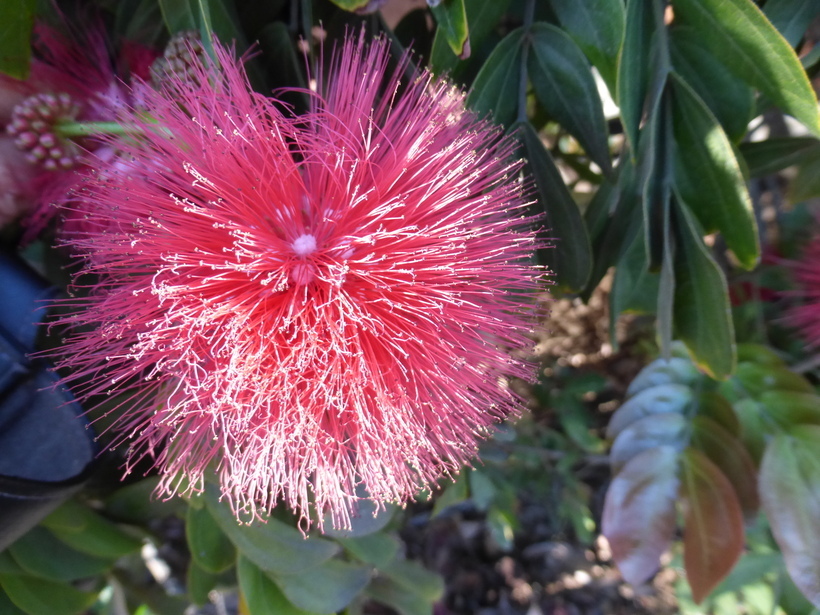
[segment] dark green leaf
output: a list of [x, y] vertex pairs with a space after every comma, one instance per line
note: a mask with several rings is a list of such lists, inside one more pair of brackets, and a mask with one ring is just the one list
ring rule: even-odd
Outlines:
[[649, 579], [659, 567], [659, 559], [671, 544], [676, 528], [675, 502], [679, 483], [677, 475], [678, 453], [672, 446], [661, 446], [644, 451], [632, 458], [612, 481], [607, 491], [602, 520], [602, 532], [609, 541], [613, 557], [626, 581], [638, 585]]
[[199, 566], [209, 573], [217, 574], [234, 565], [236, 561], [236, 550], [233, 544], [216, 522], [207, 507], [197, 508], [189, 506], [186, 519], [186, 535], [189, 548], [192, 556]]
[[42, 522], [63, 542], [77, 550], [101, 558], [117, 558], [140, 549], [142, 545], [141, 540], [95, 512], [90, 508], [72, 500], [67, 502]]
[[731, 404], [725, 397], [716, 391], [703, 391], [697, 400], [697, 415], [706, 417], [718, 424], [723, 429], [732, 435], [738, 437], [741, 435], [741, 425], [736, 413]]
[[318, 613], [335, 613], [345, 608], [364, 588], [370, 580], [373, 570], [370, 566], [355, 564], [334, 559], [312, 568], [305, 574], [276, 574], [271, 576], [290, 602], [301, 609]]
[[792, 47], [796, 47], [804, 35], [811, 22], [820, 12], [820, 4], [815, 0], [767, 0], [762, 11]]
[[199, 605], [203, 605], [209, 603], [209, 594], [216, 586], [218, 582], [219, 576], [203, 569], [198, 565], [194, 559], [191, 558], [186, 575], [186, 584], [188, 595], [193, 603]]
[[515, 120], [518, 109], [519, 86], [522, 67], [524, 30], [520, 28], [510, 33], [498, 44], [482, 66], [467, 96], [467, 104], [481, 116], [490, 115], [493, 121], [500, 124], [509, 125]]
[[733, 403], [733, 408], [740, 424], [740, 432], [739, 436], [744, 446], [752, 457], [756, 464], [760, 464], [766, 445], [766, 439], [770, 434], [771, 426], [764, 420], [765, 416], [757, 401], [748, 398]]
[[399, 550], [399, 542], [394, 536], [382, 533], [377, 533], [357, 538], [341, 538], [337, 540], [348, 553], [365, 563], [378, 567], [382, 567], [386, 565], [395, 558]]
[[813, 148], [804, 152], [804, 156], [799, 166], [797, 175], [790, 184], [788, 196], [791, 202], [798, 202], [811, 199], [820, 196], [820, 148]]
[[655, 312], [657, 304], [659, 289], [659, 275], [649, 271], [649, 264], [646, 257], [646, 247], [642, 228], [635, 236], [630, 246], [618, 261], [612, 285], [610, 296], [610, 332], [614, 335], [617, 318], [624, 313], [651, 314]]
[[692, 445], [706, 455], [728, 479], [734, 489], [743, 512], [749, 519], [757, 512], [759, 505], [759, 499], [757, 491], [757, 471], [754, 462], [748, 452], [739, 440], [715, 421], [705, 416], [697, 415], [692, 420]]
[[444, 583], [442, 578], [437, 574], [425, 568], [417, 561], [398, 559], [379, 569], [379, 573], [390, 579], [405, 588], [412, 591], [421, 597], [424, 601], [434, 602], [440, 599], [444, 593]]
[[748, 0], [671, 0], [676, 16], [699, 32], [703, 46], [740, 78], [758, 88], [785, 111], [800, 121], [813, 133], [820, 135], [820, 119], [816, 98], [806, 75], [794, 51], [752, 1]]
[[788, 432], [776, 434], [767, 448], [762, 462], [760, 476], [760, 492], [762, 505], [782, 553], [792, 580], [816, 608], [820, 608], [820, 534], [817, 530], [817, 521], [820, 517], [820, 426], [797, 426]]
[[24, 611], [20, 609], [14, 604], [2, 589], [0, 586], [0, 613], [3, 613], [5, 615], [27, 615]]
[[431, 10], [452, 52], [460, 59], [466, 59], [471, 53], [468, 24], [464, 0], [444, 0], [435, 6]]
[[625, 10], [622, 0], [551, 0], [551, 5], [563, 27], [572, 37], [598, 71], [612, 94], [616, 94], [616, 85], [619, 55], [624, 35], [625, 25]]
[[618, 67], [617, 99], [621, 112], [621, 117], [625, 132], [633, 153], [637, 153], [638, 135], [644, 104], [649, 87], [650, 73], [650, 66], [647, 59], [652, 57], [651, 52], [652, 35], [655, 27], [653, 12], [648, 9], [646, 0], [627, 0], [625, 33], [623, 47]]
[[[310, 613], [295, 606], [285, 597], [281, 590], [265, 572], [256, 566], [247, 558], [240, 556], [238, 560], [237, 574], [241, 593], [248, 608], [248, 615], [311, 615]], [[316, 585], [316, 592], [322, 592], [321, 585]]]
[[92, 592], [82, 592], [67, 584], [23, 575], [0, 575], [0, 587], [14, 604], [29, 615], [76, 615], [84, 611], [92, 605], [97, 599], [97, 594]]
[[759, 260], [760, 250], [757, 227], [752, 204], [740, 167], [728, 138], [713, 115], [687, 84], [676, 76], [671, 79], [673, 96], [673, 128], [675, 140], [675, 186], [680, 199], [693, 211], [707, 231], [720, 230], [728, 246], [746, 269], [753, 269]]
[[58, 539], [48, 530], [38, 525], [9, 547], [9, 552], [18, 564], [27, 572], [37, 577], [60, 582], [66, 582], [98, 575], [112, 567], [114, 562], [109, 559], [98, 558], [73, 549]]
[[530, 48], [527, 65], [529, 76], [537, 97], [547, 112], [576, 138], [592, 160], [596, 162], [606, 174], [612, 172], [608, 144], [608, 133], [601, 100], [586, 59], [570, 37], [559, 28], [545, 23], [535, 23], [529, 31]]
[[179, 498], [161, 499], [154, 494], [159, 481], [159, 477], [150, 477], [125, 486], [117, 490], [105, 500], [105, 514], [119, 521], [138, 524], [145, 524], [151, 519], [156, 519], [178, 514], [184, 514], [186, 507], [185, 499]]
[[17, 79], [25, 79], [29, 76], [31, 51], [31, 37], [34, 21], [37, 0], [4, 0], [0, 5], [0, 73], [8, 75]]
[[722, 379], [731, 374], [735, 366], [735, 339], [727, 286], [723, 273], [704, 244], [702, 238], [702, 232], [697, 222], [685, 206], [677, 205], [678, 246], [675, 262], [676, 287], [675, 292], [674, 321], [677, 337], [686, 343], [696, 364], [713, 378]]
[[402, 615], [429, 615], [434, 612], [434, 602], [423, 598], [413, 591], [388, 578], [376, 577], [365, 590], [365, 595], [375, 601], [390, 607]]
[[695, 601], [700, 603], [730, 571], [742, 553], [744, 545], [743, 519], [740, 506], [731, 484], [717, 466], [698, 450], [688, 448], [681, 457], [681, 480], [683, 494], [687, 501], [684, 535], [684, 563], [688, 581]]
[[186, 31], [198, 30], [198, 23], [196, 18], [192, 9], [191, 0], [157, 0], [162, 13], [163, 19], [170, 34]]
[[370, 499], [362, 499], [357, 502], [356, 507], [351, 516], [351, 528], [342, 530], [332, 528], [332, 521], [329, 514], [325, 520], [326, 527], [324, 535], [334, 538], [356, 538], [377, 532], [385, 527], [394, 516], [397, 508], [393, 505], [387, 505], [382, 509]]
[[759, 177], [772, 174], [801, 162], [812, 152], [816, 150], [820, 151], [820, 141], [812, 137], [785, 137], [783, 138], [772, 138], [761, 141], [740, 143], [739, 149], [743, 156], [751, 177]]
[[569, 291], [577, 291], [583, 288], [589, 276], [592, 263], [591, 249], [585, 225], [579, 209], [566, 187], [554, 162], [532, 126], [527, 122], [516, 125], [516, 137], [521, 141], [527, 161], [526, 167], [535, 180], [539, 203], [545, 213], [549, 236], [555, 239], [555, 247], [544, 249], [540, 255], [554, 274], [559, 285]]
[[767, 415], [779, 425], [784, 428], [789, 428], [798, 424], [807, 424], [820, 425], [820, 397], [813, 393], [776, 390], [769, 390], [762, 393], [759, 399], [760, 406]]
[[809, 394], [814, 392], [812, 385], [805, 378], [783, 366], [764, 365], [748, 363], [740, 363], [733, 379], [740, 387], [744, 394], [754, 398], [758, 398], [767, 391], [790, 391]]
[[732, 141], [737, 142], [745, 135], [754, 110], [754, 93], [747, 84], [735, 76], [701, 45], [699, 33], [687, 27], [678, 27], [670, 31], [670, 51], [674, 69], [705, 103], [720, 123]]
[[234, 544], [240, 553], [268, 572], [297, 574], [317, 567], [337, 553], [339, 549], [338, 545], [316, 536], [305, 537], [296, 529], [273, 518], [262, 520], [256, 519], [250, 524], [241, 524], [226, 503], [220, 502], [215, 489], [208, 487], [206, 491], [207, 506], [217, 523]]
[[[469, 34], [470, 45], [474, 47], [481, 43], [487, 35], [496, 25], [506, 10], [510, 0], [497, 0], [490, 2], [483, 0], [464, 0]], [[450, 47], [443, 29], [438, 28], [433, 41], [430, 59], [431, 69], [438, 75], [452, 70], [458, 65], [458, 58]]]

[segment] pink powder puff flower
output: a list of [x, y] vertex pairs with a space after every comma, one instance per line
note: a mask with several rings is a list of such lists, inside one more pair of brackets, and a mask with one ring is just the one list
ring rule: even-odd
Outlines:
[[815, 348], [820, 347], [820, 238], [815, 237], [806, 247], [799, 261], [795, 262], [791, 265], [795, 280], [800, 288], [795, 294], [800, 297], [801, 303], [787, 311], [785, 319], [788, 324], [799, 330], [808, 344]]
[[74, 247], [90, 254], [84, 270], [99, 277], [89, 297], [65, 300], [77, 310], [62, 321], [75, 329], [60, 350], [60, 367], [74, 370], [68, 381], [81, 400], [117, 393], [124, 400], [117, 441], [133, 440], [126, 472], [146, 455], [160, 471], [162, 494], [197, 493], [212, 474], [237, 515], [268, 513], [280, 501], [299, 514], [305, 526], [329, 516], [334, 528], [348, 527], [362, 496], [378, 503], [408, 501], [424, 486], [468, 463], [492, 423], [517, 411], [519, 400], [504, 384], [505, 377], [530, 378], [531, 368], [508, 351], [528, 347], [533, 293], [541, 287], [538, 271], [530, 264], [534, 244], [511, 139], [465, 110], [463, 93], [423, 71], [404, 84], [398, 82], [411, 61], [404, 55], [394, 73], [387, 73], [388, 43], [379, 39], [367, 45], [362, 38], [344, 43], [307, 114], [293, 118], [274, 100], [252, 92], [240, 63], [216, 44], [221, 74], [198, 67], [199, 79], [168, 79], [163, 92], [146, 90], [141, 97], [155, 123], [146, 123], [144, 113], [122, 113], [121, 122], [143, 126], [144, 138], [122, 141], [121, 172], [93, 179], [80, 191], [104, 230], [73, 241]]

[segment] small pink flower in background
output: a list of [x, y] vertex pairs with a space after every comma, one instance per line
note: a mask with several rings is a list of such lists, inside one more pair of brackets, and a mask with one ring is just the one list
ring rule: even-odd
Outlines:
[[100, 277], [89, 298], [71, 299], [77, 311], [64, 321], [76, 329], [61, 349], [61, 366], [74, 370], [68, 380], [81, 400], [114, 393], [131, 398], [119, 422], [120, 440], [133, 440], [130, 467], [141, 456], [152, 456], [162, 476], [161, 491], [173, 495], [184, 477], [196, 492], [211, 471], [237, 514], [267, 512], [281, 500], [309, 523], [329, 512], [334, 527], [346, 527], [363, 491], [377, 503], [407, 501], [424, 486], [468, 462], [490, 424], [516, 411], [519, 401], [503, 383], [505, 377], [530, 377], [530, 368], [507, 351], [529, 346], [530, 300], [540, 274], [529, 264], [533, 241], [511, 140], [464, 109], [463, 94], [425, 72], [399, 85], [409, 59], [404, 57], [395, 73], [387, 75], [388, 45], [383, 39], [368, 44], [346, 41], [307, 115], [291, 117], [273, 100], [252, 92], [240, 64], [217, 45], [222, 74], [209, 74], [200, 65], [197, 79], [168, 78], [162, 93], [146, 89], [138, 95], [155, 123], [146, 123], [142, 113], [121, 112], [120, 121], [143, 126], [144, 138], [116, 143], [123, 149], [120, 172], [90, 179], [80, 193], [104, 229], [73, 240], [74, 247], [91, 254], [85, 270]]
[[786, 315], [787, 322], [792, 326], [800, 330], [805, 340], [813, 347], [820, 347], [820, 238], [814, 238], [806, 247], [800, 260], [792, 264], [795, 280], [801, 289], [797, 292], [801, 300], [801, 304], [789, 310]]

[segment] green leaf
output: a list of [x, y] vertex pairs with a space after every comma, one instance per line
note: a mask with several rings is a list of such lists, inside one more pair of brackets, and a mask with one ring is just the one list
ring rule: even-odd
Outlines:
[[730, 571], [742, 553], [744, 545], [743, 519], [740, 506], [731, 484], [714, 463], [699, 451], [690, 448], [685, 451], [681, 458], [681, 478], [683, 494], [687, 501], [684, 530], [684, 565], [695, 602], [700, 603]]
[[17, 563], [27, 572], [35, 576], [53, 581], [66, 582], [99, 575], [113, 566], [113, 560], [94, 557], [71, 548], [57, 538], [47, 529], [37, 526], [24, 535], [9, 547], [9, 552]]
[[768, 19], [784, 37], [791, 47], [797, 47], [811, 22], [820, 12], [820, 4], [814, 0], [767, 0], [762, 10]]
[[732, 381], [737, 383], [744, 394], [758, 399], [766, 391], [778, 390], [783, 391], [791, 391], [799, 393], [814, 393], [813, 387], [805, 378], [783, 366], [767, 366], [750, 363], [740, 363]]
[[523, 28], [518, 28], [510, 33], [496, 46], [479, 71], [467, 96], [467, 104], [483, 117], [489, 115], [496, 123], [508, 125], [515, 120], [518, 108], [519, 84], [521, 77], [524, 32]]
[[[240, 556], [238, 560], [237, 574], [241, 593], [248, 608], [248, 615], [310, 615], [310, 613], [295, 606], [285, 597], [281, 590], [265, 572], [256, 566], [247, 558]], [[321, 586], [316, 586], [317, 593], [322, 591]]]
[[631, 424], [647, 416], [666, 413], [674, 413], [683, 414], [692, 406], [694, 395], [691, 388], [682, 384], [668, 383], [645, 389], [626, 400], [610, 419], [606, 433], [608, 438], [615, 438]]
[[735, 492], [743, 513], [750, 519], [759, 509], [759, 499], [757, 491], [757, 471], [754, 461], [739, 439], [716, 422], [708, 417], [698, 415], [691, 420], [692, 429], [691, 436], [692, 446], [705, 454], [728, 479]]
[[76, 615], [83, 612], [97, 600], [97, 593], [80, 591], [67, 584], [28, 576], [16, 575], [0, 575], [0, 587], [14, 604], [29, 615]]
[[820, 119], [816, 98], [806, 75], [793, 49], [751, 0], [671, 0], [676, 17], [700, 33], [703, 46], [740, 78], [758, 88], [785, 111], [802, 123], [813, 133], [820, 135]]
[[380, 569], [379, 573], [407, 589], [412, 591], [426, 601], [434, 602], [440, 599], [444, 593], [444, 583], [441, 576], [425, 568], [418, 562], [413, 560], [397, 559]]
[[219, 575], [208, 572], [199, 566], [194, 559], [191, 558], [186, 575], [186, 584], [188, 595], [193, 603], [197, 605], [203, 605], [209, 603], [209, 593], [217, 586]]
[[371, 599], [392, 608], [401, 615], [429, 615], [434, 612], [434, 602], [423, 598], [413, 591], [388, 578], [376, 577], [365, 590], [365, 595]]
[[325, 520], [326, 528], [323, 535], [334, 538], [352, 538], [364, 536], [380, 531], [391, 521], [397, 509], [395, 505], [386, 505], [382, 509], [370, 499], [360, 499], [356, 504], [356, 508], [351, 515], [351, 529], [333, 529], [329, 514]]
[[316, 613], [335, 613], [343, 609], [361, 592], [371, 579], [373, 569], [369, 566], [351, 563], [333, 559], [311, 569], [305, 574], [273, 574], [272, 577], [289, 601], [299, 608]]
[[620, 314], [626, 313], [651, 314], [655, 312], [659, 293], [659, 275], [649, 270], [645, 234], [641, 228], [617, 263], [610, 296], [611, 330], [614, 331], [615, 321]]
[[445, 0], [430, 8], [452, 52], [460, 59], [465, 59], [470, 56], [471, 52], [467, 17], [464, 0]]
[[759, 399], [760, 405], [766, 413], [770, 417], [779, 425], [784, 428], [789, 428], [798, 424], [807, 424], [820, 425], [820, 397], [813, 393], [777, 390], [769, 390], [762, 393]]
[[551, 0], [551, 5], [564, 29], [568, 32], [599, 72], [611, 93], [615, 95], [618, 66], [618, 59], [624, 36], [626, 19], [624, 6], [622, 0]]
[[651, 58], [652, 37], [655, 24], [654, 17], [645, 0], [627, 0], [625, 33], [623, 47], [619, 63], [617, 89], [617, 101], [620, 107], [623, 126], [633, 153], [638, 152], [638, 135], [644, 104], [649, 87], [649, 75], [650, 67], [647, 58]]
[[677, 475], [678, 453], [672, 446], [660, 446], [645, 451], [632, 458], [612, 481], [606, 494], [602, 520], [602, 532], [609, 541], [613, 557], [626, 581], [637, 586], [649, 579], [659, 567], [659, 559], [671, 544], [676, 528], [675, 502], [679, 483]]
[[10, 599], [2, 589], [0, 586], [0, 613], [3, 613], [5, 615], [27, 615], [25, 612], [12, 603]]
[[232, 542], [220, 528], [207, 507], [197, 508], [189, 505], [186, 520], [185, 528], [188, 545], [193, 558], [201, 568], [210, 573], [217, 574], [234, 565], [236, 561], [236, 550]]
[[161, 10], [163, 19], [169, 32], [172, 34], [185, 31], [198, 30], [198, 25], [197, 20], [192, 9], [191, 0], [157, 0]]
[[523, 146], [523, 153], [527, 160], [526, 168], [534, 179], [539, 201], [545, 215], [549, 236], [556, 239], [555, 247], [544, 249], [539, 255], [554, 274], [559, 285], [568, 292], [577, 291], [583, 288], [589, 277], [592, 264], [591, 248], [586, 228], [579, 209], [566, 187], [552, 158], [532, 126], [528, 121], [514, 125], [515, 134]]
[[547, 112], [576, 138], [592, 160], [596, 162], [607, 175], [612, 171], [608, 143], [608, 132], [600, 96], [585, 57], [570, 37], [560, 29], [547, 23], [534, 23], [529, 32], [530, 48], [527, 65], [529, 77], [537, 97]]
[[386, 565], [395, 558], [399, 550], [399, 541], [392, 535], [380, 533], [377, 533], [357, 538], [341, 538], [337, 540], [347, 552], [363, 562], [377, 567], [381, 567]]
[[675, 140], [675, 185], [678, 196], [695, 214], [708, 232], [719, 230], [741, 264], [750, 271], [759, 262], [760, 250], [757, 227], [752, 204], [741, 169], [727, 136], [706, 105], [680, 77], [673, 75], [671, 80], [673, 96], [673, 129]]
[[754, 111], [754, 93], [747, 84], [735, 76], [708, 51], [701, 46], [699, 33], [687, 27], [679, 27], [670, 30], [670, 51], [674, 69], [708, 107], [722, 126], [732, 142], [738, 142], [746, 133]]
[[734, 436], [740, 436], [741, 432], [741, 425], [736, 413], [731, 404], [725, 397], [716, 391], [703, 391], [699, 396], [697, 402], [697, 411], [698, 415], [706, 417], [720, 425], [725, 430]]
[[751, 177], [760, 177], [772, 174], [803, 161], [808, 153], [815, 150], [820, 151], [820, 141], [812, 137], [785, 137], [783, 138], [770, 138], [763, 141], [740, 143], [739, 150], [742, 154]]
[[[497, 0], [490, 2], [483, 0], [463, 0], [466, 12], [470, 46], [475, 47], [480, 44], [496, 25], [506, 10], [511, 0]], [[452, 70], [458, 65], [459, 58], [450, 47], [443, 28], [437, 28], [430, 53], [430, 68], [439, 75]]]
[[183, 515], [187, 507], [184, 499], [177, 497], [166, 499], [160, 499], [155, 494], [160, 477], [155, 476], [132, 483], [117, 490], [104, 501], [104, 510], [107, 515], [119, 521], [138, 524], [144, 524], [153, 519], [162, 518], [173, 515]]
[[675, 273], [676, 281], [674, 315], [675, 328], [678, 338], [685, 342], [696, 364], [710, 376], [717, 379], [725, 378], [733, 372], [735, 367], [735, 348], [734, 333], [727, 287], [723, 273], [703, 243], [701, 230], [696, 221], [685, 206], [677, 205], [678, 248], [676, 252]]
[[331, 0], [332, 3], [341, 8], [347, 11], [353, 12], [361, 9], [366, 7], [371, 0]]
[[610, 451], [610, 462], [613, 474], [618, 474], [629, 461], [643, 451], [663, 445], [669, 446], [680, 452], [688, 445], [689, 437], [689, 421], [680, 413], [668, 412], [649, 415], [631, 423], [615, 438]]
[[44, 519], [43, 525], [51, 530], [57, 538], [74, 549], [101, 558], [117, 558], [139, 550], [143, 541], [125, 531], [115, 524], [76, 501], [70, 500]]
[[239, 552], [264, 570], [274, 573], [301, 573], [320, 566], [338, 552], [339, 546], [329, 541], [315, 536], [305, 537], [296, 529], [282, 522], [270, 517], [265, 520], [256, 519], [250, 524], [241, 524], [236, 518], [228, 505], [219, 501], [217, 491], [209, 486], [206, 490], [206, 498], [207, 506], [216, 522], [235, 545]]
[[17, 79], [25, 79], [29, 76], [31, 51], [31, 36], [34, 22], [37, 0], [4, 0], [0, 5], [0, 72]]
[[820, 608], [820, 534], [817, 530], [817, 521], [820, 517], [820, 426], [805, 425], [796, 427], [788, 432], [775, 435], [767, 448], [762, 461], [760, 475], [760, 490], [762, 506], [767, 516], [792, 580], [816, 608]]
[[820, 196], [820, 148], [813, 148], [804, 152], [804, 156], [798, 168], [798, 173], [789, 186], [788, 197], [791, 202], [799, 202], [811, 199]]

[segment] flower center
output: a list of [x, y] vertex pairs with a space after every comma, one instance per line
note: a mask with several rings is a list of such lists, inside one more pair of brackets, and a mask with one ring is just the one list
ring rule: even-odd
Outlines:
[[317, 246], [315, 237], [310, 234], [303, 234], [294, 240], [291, 245], [292, 248], [295, 253], [300, 256], [306, 256], [314, 252]]

